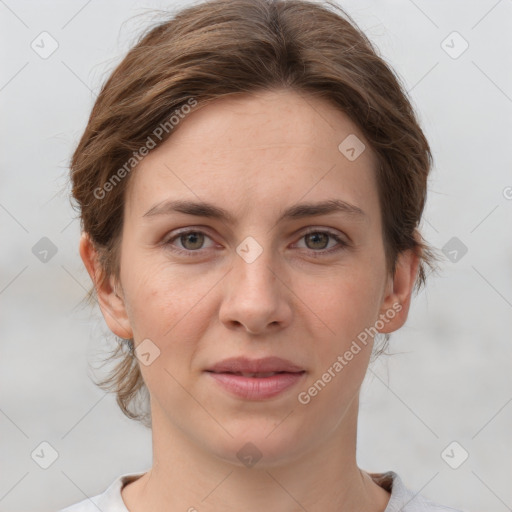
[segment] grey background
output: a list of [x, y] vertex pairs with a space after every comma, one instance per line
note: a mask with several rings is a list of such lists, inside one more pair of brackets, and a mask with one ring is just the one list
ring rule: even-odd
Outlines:
[[[455, 236], [468, 250], [457, 262], [446, 258], [440, 276], [431, 278], [426, 289], [414, 300], [408, 323], [390, 339], [394, 356], [381, 358], [369, 371], [362, 393], [358, 447], [358, 465], [369, 471], [397, 470], [407, 485], [438, 502], [471, 511], [501, 512], [512, 509], [512, 347], [510, 341], [512, 310], [512, 159], [510, 148], [512, 129], [512, 0], [472, 0], [349, 0], [341, 2], [405, 82], [435, 156], [423, 229], [425, 238], [440, 250]], [[79, 223], [68, 201], [67, 176], [69, 158], [81, 134], [100, 85], [152, 18], [134, 16], [156, 7], [176, 6], [172, 2], [0, 0], [0, 173], [0, 214], [2, 245], [0, 275], [0, 511], [51, 511], [102, 492], [119, 474], [145, 470], [151, 466], [151, 432], [120, 414], [114, 399], [91, 383], [89, 365], [97, 368], [113, 342], [99, 312], [78, 306], [91, 282], [78, 255]], [[41, 58], [30, 46], [46, 30], [60, 45], [48, 59]], [[46, 440], [59, 455], [49, 469], [42, 469], [30, 455]], [[58, 250], [45, 264], [36, 257], [31, 248], [43, 237], [48, 237]], [[465, 449], [470, 457], [457, 469], [452, 469], [440, 455], [453, 440], [462, 446], [447, 452], [457, 461]], [[446, 37], [456, 30], [470, 45], [457, 59], [445, 52], [447, 43], [457, 53], [462, 41]]]

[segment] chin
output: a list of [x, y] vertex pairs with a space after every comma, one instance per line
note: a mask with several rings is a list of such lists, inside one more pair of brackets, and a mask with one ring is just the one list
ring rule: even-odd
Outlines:
[[223, 436], [222, 440], [212, 441], [210, 446], [215, 455], [226, 462], [241, 467], [260, 469], [277, 467], [291, 462], [307, 450], [307, 440], [301, 440], [297, 432], [291, 431], [285, 419], [284, 423], [264, 421], [248, 423], [239, 422], [236, 428], [226, 428], [233, 437]]

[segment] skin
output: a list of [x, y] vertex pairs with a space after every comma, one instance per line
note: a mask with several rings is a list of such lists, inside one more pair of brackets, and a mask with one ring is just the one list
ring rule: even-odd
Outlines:
[[[419, 260], [411, 250], [400, 254], [394, 278], [386, 272], [375, 169], [377, 160], [364, 136], [346, 115], [322, 100], [285, 90], [275, 90], [233, 98], [223, 98], [189, 113], [166, 142], [152, 151], [132, 173], [125, 198], [119, 283], [112, 277], [99, 284], [97, 255], [86, 233], [79, 242], [81, 256], [96, 286], [100, 307], [110, 329], [121, 338], [134, 338], [136, 347], [148, 337], [161, 353], [150, 365], [139, 364], [151, 397], [153, 452], [153, 468], [121, 491], [130, 512], [181, 510], [219, 511], [384, 511], [391, 496], [356, 465], [356, 432], [360, 389], [370, 360], [372, 343], [368, 343], [306, 406], [298, 402], [298, 393], [308, 389], [348, 349], [355, 338], [399, 302], [403, 308], [379, 330], [383, 333], [397, 331], [406, 321]], [[269, 400], [243, 400], [227, 393], [203, 371], [220, 360], [241, 354], [253, 358], [278, 355], [307, 370], [302, 383]], [[366, 216], [358, 220], [339, 212], [277, 223], [281, 210], [296, 203], [321, 201], [334, 198], [342, 199], [364, 210]], [[236, 223], [178, 213], [148, 217], [143, 214], [165, 199], [206, 200], [228, 210]], [[355, 161], [349, 161], [337, 147], [349, 134], [355, 134], [367, 147]], [[254, 238], [264, 251], [249, 264], [235, 250], [248, 235]], [[239, 460], [236, 453], [249, 441], [262, 453], [262, 458], [250, 469]], [[350, 245], [344, 247], [331, 238], [304, 236], [307, 228], [332, 231]], [[170, 238], [186, 226], [204, 232], [204, 239]], [[189, 257], [178, 255], [170, 247], [196, 253]], [[340, 247], [338, 252], [325, 253], [332, 247]]]

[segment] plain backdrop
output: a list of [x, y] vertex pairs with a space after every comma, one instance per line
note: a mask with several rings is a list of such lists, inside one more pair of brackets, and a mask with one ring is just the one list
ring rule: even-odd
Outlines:
[[[348, 0], [340, 2], [403, 79], [435, 157], [422, 231], [426, 239], [446, 256], [439, 276], [431, 276], [426, 289], [414, 299], [407, 324], [391, 338], [392, 357], [382, 357], [370, 370], [362, 389], [358, 444], [358, 465], [369, 472], [397, 471], [411, 488], [440, 503], [469, 511], [504, 512], [512, 509], [512, 342], [512, 152], [512, 0]], [[79, 222], [69, 203], [67, 181], [69, 158], [84, 128], [99, 87], [151, 20], [150, 10], [188, 4], [157, 1], [85, 0], [62, 1], [2, 0], [0, 4], [0, 212], [1, 234], [0, 302], [0, 511], [51, 511], [102, 492], [120, 474], [145, 470], [151, 466], [151, 431], [123, 416], [112, 397], [93, 385], [89, 373], [113, 347], [100, 312], [79, 306], [91, 283], [78, 254]], [[46, 262], [41, 260], [39, 247], [47, 247]]]

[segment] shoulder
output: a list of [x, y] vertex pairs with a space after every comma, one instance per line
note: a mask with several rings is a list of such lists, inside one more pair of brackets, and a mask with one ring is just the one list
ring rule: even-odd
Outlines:
[[80, 502], [78, 502], [63, 509], [61, 509], [57, 512], [90, 512], [97, 511], [98, 509], [97, 505], [93, 504], [89, 499], [87, 499]]
[[[58, 512], [98, 512], [98, 502], [100, 498], [101, 498], [103, 494], [98, 495], [90, 498], [87, 498], [81, 501], [68, 506], [65, 508], [59, 510]], [[108, 509], [103, 511], [107, 512]]]
[[406, 487], [404, 483], [398, 474], [392, 471], [384, 473], [370, 474], [371, 478], [379, 485], [391, 493], [389, 502], [384, 512], [463, 512], [463, 511], [436, 503]]
[[128, 512], [128, 511], [123, 501], [121, 493], [122, 487], [128, 483], [134, 481], [146, 472], [130, 473], [121, 475], [112, 482], [104, 492], [75, 503], [57, 511], [60, 512], [98, 512], [99, 509], [102, 512]]

